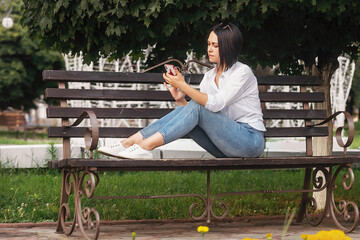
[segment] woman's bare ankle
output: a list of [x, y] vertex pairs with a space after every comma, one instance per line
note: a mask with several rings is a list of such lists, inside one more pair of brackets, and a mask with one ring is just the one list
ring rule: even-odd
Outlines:
[[163, 136], [158, 132], [153, 135], [137, 143], [139, 146], [145, 150], [152, 150], [164, 144]]
[[150, 151], [154, 149], [152, 148], [151, 148], [145, 143], [144, 142], [144, 141], [140, 142], [138, 144], [142, 149]]
[[143, 141], [143, 137], [139, 132], [121, 141], [121, 143], [123, 146], [123, 147], [127, 148], [135, 144], [137, 144], [142, 141]]
[[127, 148], [133, 145], [133, 143], [127, 139], [123, 139], [125, 140], [120, 141], [123, 147], [126, 148]]

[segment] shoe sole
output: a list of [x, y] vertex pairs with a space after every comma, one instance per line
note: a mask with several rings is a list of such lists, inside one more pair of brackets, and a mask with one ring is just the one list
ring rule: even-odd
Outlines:
[[116, 155], [115, 157], [123, 159], [137, 159], [141, 160], [154, 159], [153, 157], [149, 158], [137, 158], [125, 157], [120, 155]]
[[[104, 152], [100, 150], [98, 150], [98, 152], [104, 155], [110, 156], [113, 157], [119, 157], [119, 156], [106, 152]], [[121, 158], [123, 158], [122, 156]]]

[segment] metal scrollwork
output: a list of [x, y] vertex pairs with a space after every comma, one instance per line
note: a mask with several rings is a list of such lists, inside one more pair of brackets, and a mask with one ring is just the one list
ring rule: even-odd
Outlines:
[[[313, 185], [316, 190], [317, 188], [317, 191], [321, 191], [327, 187], [330, 183], [330, 174], [328, 170], [326, 168], [322, 167], [316, 167], [313, 172]], [[325, 179], [325, 183], [323, 176], [320, 175], [319, 177], [318, 173], [320, 172], [324, 175]]]
[[[98, 211], [94, 208], [85, 207], [82, 211], [81, 200], [82, 194], [89, 198], [93, 197], [96, 188], [99, 182], [99, 177], [97, 173], [93, 171], [88, 170], [82, 172], [79, 182], [78, 187], [78, 195], [76, 199], [77, 223], [83, 235], [87, 239], [97, 239], [100, 232], [100, 219]], [[96, 221], [92, 220], [94, 215], [95, 220]], [[85, 232], [86, 229], [89, 232]], [[90, 177], [87, 179], [86, 177]]]
[[[311, 209], [311, 210], [315, 211], [317, 208], [317, 203], [315, 199], [316, 198], [310, 197], [309, 196], [308, 202], [307, 209], [310, 205]], [[308, 211], [306, 213], [308, 218]]]
[[220, 209], [221, 208], [225, 209], [225, 212], [220, 216], [219, 216], [214, 213], [213, 206], [217, 204], [215, 204], [215, 200], [219, 197], [223, 195], [218, 195], [214, 197], [211, 202], [210, 207], [211, 205], [210, 209], [211, 215], [216, 219], [220, 219], [218, 220], [224, 219], [227, 215], [229, 211], [228, 207], [227, 206], [224, 202], [219, 202], [217, 205]]
[[[353, 172], [351, 168], [347, 166], [340, 166], [335, 173], [331, 183], [330, 196], [331, 201], [330, 208], [330, 213], [333, 220], [337, 227], [345, 232], [350, 232], [358, 225], [359, 217], [359, 212], [357, 204], [355, 202], [351, 201], [340, 200], [337, 207], [335, 200], [334, 193], [336, 189], [335, 181], [338, 175], [342, 169], [347, 168], [348, 174], [344, 173], [342, 180], [342, 185], [345, 190], [349, 190], [353, 187], [354, 181], [354, 176]], [[338, 217], [342, 218], [345, 223], [340, 223]], [[351, 182], [347, 185], [348, 180]]]
[[[86, 239], [97, 239], [99, 235], [100, 231], [100, 217], [98, 211], [94, 208], [85, 207], [83, 211], [81, 211], [81, 207], [80, 207], [78, 209], [78, 224], [81, 231], [83, 235]], [[88, 236], [91, 235], [84, 231], [87, 230], [91, 230], [92, 236]], [[94, 222], [92, 216], [96, 217]], [[79, 207], [80, 205], [80, 203], [79, 202]]]
[[[85, 171], [69, 172], [65, 174], [64, 188], [65, 193], [68, 196], [74, 193], [74, 205], [75, 203], [73, 217], [70, 223], [66, 222], [71, 218], [71, 213], [69, 205], [67, 202], [62, 203], [60, 211], [60, 224], [63, 232], [67, 235], [71, 235], [75, 229], [75, 227], [79, 227], [83, 235], [87, 239], [97, 239], [99, 235], [100, 229], [100, 219], [99, 214], [97, 210], [93, 208], [86, 207], [82, 211], [81, 201], [81, 197], [84, 195], [90, 198], [94, 195], [95, 189], [99, 182], [99, 178], [98, 174], [90, 170]], [[88, 229], [88, 233], [84, 232]]]
[[197, 203], [192, 203], [189, 208], [189, 215], [192, 219], [196, 220], [200, 220], [204, 218], [208, 213], [208, 207], [209, 207], [205, 199], [205, 198], [200, 195], [196, 194], [192, 194], [192, 196], [200, 198], [204, 204], [205, 208], [203, 213], [199, 217], [195, 217], [193, 214], [193, 209], [199, 209], [199, 204]]
[[[74, 173], [70, 172], [68, 172], [65, 177], [65, 191], [68, 196], [72, 194], [74, 190], [74, 186], [75, 178]], [[70, 182], [70, 176], [73, 180], [73, 182]]]
[[337, 128], [336, 133], [336, 140], [339, 146], [344, 148], [344, 155], [346, 155], [347, 151], [347, 147], [348, 147], [352, 144], [354, 137], [355, 130], [354, 125], [354, 123], [351, 114], [345, 111], [338, 111], [326, 119], [319, 123], [311, 125], [311, 127], [318, 126], [322, 125], [330, 121], [340, 114], [344, 114], [345, 116], [345, 118], [348, 124], [347, 129], [348, 127], [348, 135], [346, 143], [343, 143], [342, 136], [342, 132], [345, 127], [341, 127]]
[[[323, 220], [326, 215], [328, 206], [329, 205], [329, 201], [327, 198], [325, 205], [324, 210], [322, 210], [318, 209], [318, 205], [314, 197], [309, 197], [305, 212], [306, 218], [311, 225], [316, 226], [320, 224]], [[314, 190], [314, 192], [318, 192], [322, 191], [330, 185], [331, 180], [331, 176], [329, 171], [324, 167], [316, 167], [313, 172], [312, 174], [312, 178]], [[319, 173], [323, 173], [320, 176]]]
[[[88, 198], [91, 198], [94, 194], [95, 189], [97, 186], [99, 182], [99, 177], [97, 173], [92, 171], [84, 171], [82, 174], [80, 181], [80, 190], [81, 194], [85, 194]], [[87, 179], [85, 182], [85, 187], [83, 187], [85, 178], [87, 175], [91, 179]]]
[[74, 123], [69, 126], [64, 127], [67, 128], [77, 126], [87, 117], [89, 117], [91, 127], [86, 127], [84, 133], [84, 139], [86, 148], [90, 151], [90, 158], [93, 158], [93, 150], [95, 150], [98, 144], [99, 138], [99, 124], [96, 115], [93, 111], [89, 110], [85, 110], [87, 111], [82, 112], [80, 116], [76, 119]]
[[309, 196], [308, 203], [306, 206], [306, 210], [305, 212], [306, 218], [308, 221], [312, 226], [316, 226], [320, 224], [323, 220], [326, 214], [327, 204], [328, 206], [328, 200], [324, 209], [325, 210], [318, 210], [318, 206], [316, 201], [315, 198]]
[[[63, 203], [60, 207], [60, 222], [62, 230], [66, 235], [71, 235], [75, 228], [76, 224], [76, 219], [75, 212], [74, 210], [74, 214], [72, 217], [72, 222], [68, 223], [67, 222], [71, 217], [71, 212], [68, 203]], [[64, 186], [67, 196], [71, 196], [74, 191], [74, 183], [76, 186], [76, 180], [77, 180], [73, 172], [67, 172], [66, 176], [65, 177], [65, 184]], [[72, 182], [69, 181], [73, 180], [72, 181]]]
[[[352, 188], [354, 184], [354, 174], [351, 168], [349, 166], [347, 169], [349, 174], [344, 174], [343, 176], [343, 180], [342, 185], [345, 190], [349, 190], [352, 189]], [[349, 180], [350, 179], [350, 182], [348, 186], [347, 184], [347, 180]], [[350, 174], [350, 177], [349, 176]]]

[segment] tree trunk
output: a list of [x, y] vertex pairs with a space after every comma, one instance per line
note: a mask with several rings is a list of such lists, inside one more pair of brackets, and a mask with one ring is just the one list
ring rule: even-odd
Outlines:
[[[321, 103], [315, 103], [315, 109], [325, 109], [328, 117], [332, 112], [331, 108], [330, 93], [330, 84], [331, 78], [336, 69], [338, 65], [335, 63], [329, 63], [324, 66], [320, 68], [318, 68], [315, 66], [312, 67], [311, 71], [309, 71], [310, 75], [314, 75], [320, 78], [322, 82], [321, 86], [312, 87], [314, 92], [325, 92], [325, 102]], [[317, 137], [313, 138], [313, 156], [328, 156], [332, 154], [333, 140], [333, 123], [331, 120], [327, 125], [329, 133], [328, 137]], [[323, 191], [315, 193], [313, 195], [318, 205], [318, 210], [322, 210], [325, 206], [326, 196], [326, 188]], [[325, 177], [322, 175], [323, 179]], [[317, 177], [321, 175], [321, 173]]]
[[[325, 102], [321, 103], [315, 103], [315, 109], [325, 109], [328, 117], [332, 114], [331, 110], [330, 91], [330, 84], [331, 78], [337, 67], [338, 66], [331, 63], [330, 63], [319, 69], [314, 66], [310, 73], [320, 78], [322, 82], [321, 86], [316, 86], [312, 88], [314, 92], [325, 92]], [[313, 139], [313, 156], [328, 156], [332, 154], [333, 138], [332, 132], [333, 130], [333, 124], [331, 120], [327, 125], [330, 134], [326, 137], [317, 137]]]

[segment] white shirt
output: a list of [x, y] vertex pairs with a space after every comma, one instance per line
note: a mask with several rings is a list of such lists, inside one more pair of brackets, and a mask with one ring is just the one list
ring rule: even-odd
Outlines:
[[216, 72], [216, 67], [205, 73], [204, 77], [200, 84], [200, 91], [208, 95], [208, 100], [205, 106], [205, 108], [213, 112], [220, 112], [237, 122], [247, 123], [254, 128], [261, 131], [266, 131], [263, 121], [258, 89], [257, 80], [250, 67], [242, 63], [238, 62], [219, 76], [218, 88], [215, 82]]

